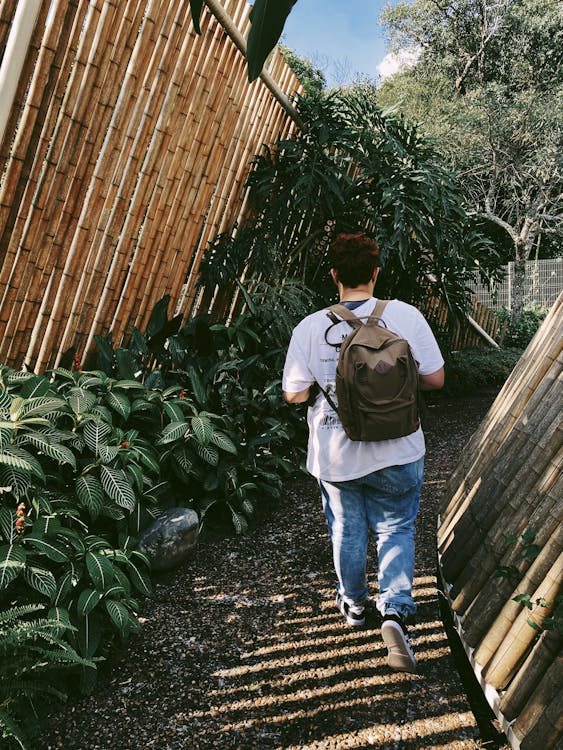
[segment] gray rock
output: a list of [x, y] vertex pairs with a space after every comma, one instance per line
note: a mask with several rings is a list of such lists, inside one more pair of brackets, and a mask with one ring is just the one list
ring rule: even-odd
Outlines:
[[168, 570], [178, 565], [189, 556], [197, 544], [199, 532], [199, 521], [197, 513], [193, 510], [188, 508], [172, 508], [163, 512], [140, 536], [138, 542], [138, 548], [149, 558], [153, 570], [158, 571]]

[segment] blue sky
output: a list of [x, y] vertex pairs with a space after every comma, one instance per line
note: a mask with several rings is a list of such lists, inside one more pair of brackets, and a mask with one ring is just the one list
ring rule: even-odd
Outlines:
[[286, 22], [282, 42], [298, 54], [312, 59], [315, 64], [323, 69], [328, 85], [347, 83], [357, 73], [374, 77], [378, 76], [378, 67], [387, 53], [384, 33], [378, 22], [380, 12], [387, 4], [387, 0], [299, 0], [294, 6]]

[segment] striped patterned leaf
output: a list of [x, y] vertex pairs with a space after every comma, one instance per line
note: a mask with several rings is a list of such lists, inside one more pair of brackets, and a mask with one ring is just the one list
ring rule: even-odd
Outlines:
[[79, 377], [78, 384], [81, 389], [86, 389], [90, 388], [94, 386], [102, 385], [104, 382], [100, 376], [92, 372], [88, 372], [84, 373]]
[[0, 430], [0, 451], [10, 444], [11, 441], [14, 434], [14, 428], [10, 427], [2, 427]]
[[0, 547], [0, 589], [6, 588], [11, 581], [16, 578], [25, 566], [26, 558], [25, 552], [20, 545], [9, 544], [11, 545], [4, 545]]
[[107, 438], [111, 431], [110, 425], [103, 421], [88, 420], [84, 426], [83, 433], [84, 441], [91, 451], [97, 455], [99, 454], [99, 446], [103, 444], [107, 444]]
[[156, 474], [160, 474], [160, 466], [156, 457], [150, 449], [140, 446], [134, 446], [132, 449], [133, 455], [137, 456], [146, 469]]
[[213, 432], [213, 426], [209, 419], [201, 416], [191, 417], [191, 426], [194, 434], [197, 439], [202, 445], [206, 445], [210, 442]]
[[219, 462], [219, 451], [215, 446], [203, 445], [196, 443], [196, 450], [202, 459], [208, 463], [213, 466], [217, 466]]
[[107, 495], [120, 506], [130, 511], [134, 509], [136, 502], [136, 497], [134, 492], [128, 481], [126, 473], [122, 470], [103, 465], [100, 467], [100, 475], [103, 488]]
[[5, 415], [3, 416], [8, 416], [11, 403], [12, 403], [12, 397], [8, 392], [4, 390], [0, 390], [0, 414]]
[[107, 404], [117, 413], [125, 419], [128, 419], [131, 412], [131, 406], [128, 398], [123, 394], [112, 391], [109, 391], [105, 397]]
[[57, 586], [55, 578], [52, 572], [47, 569], [29, 565], [24, 567], [22, 575], [27, 584], [37, 591], [43, 594], [51, 599], [55, 597], [57, 590]]
[[85, 617], [94, 609], [101, 599], [103, 595], [103, 592], [93, 589], [87, 588], [82, 591], [79, 597], [77, 605], [77, 611], [80, 616]]
[[121, 388], [127, 390], [133, 389], [138, 390], [144, 390], [144, 385], [139, 381], [132, 379], [125, 379], [117, 381], [114, 385], [114, 388]]
[[180, 474], [185, 476], [188, 480], [192, 475], [193, 463], [191, 459], [191, 455], [182, 446], [174, 450], [173, 459], [177, 464], [180, 470]]
[[152, 592], [152, 587], [149, 575], [137, 565], [133, 559], [129, 559], [128, 566], [129, 579], [137, 591], [146, 596], [147, 596]]
[[111, 619], [118, 629], [122, 632], [126, 630], [130, 618], [130, 614], [126, 606], [119, 602], [112, 599], [106, 599], [105, 602], [106, 609]]
[[244, 534], [248, 529], [248, 523], [244, 515], [235, 511], [230, 505], [231, 509], [233, 523], [236, 533], [240, 535]]
[[213, 430], [211, 437], [211, 441], [222, 450], [223, 450], [229, 453], [236, 454], [238, 450], [232, 441], [225, 433], [215, 430]]
[[[0, 463], [6, 463], [17, 469], [29, 471], [34, 475], [44, 481], [45, 477], [41, 464], [35, 455], [24, 449], [13, 445], [6, 448], [0, 455]], [[16, 463], [9, 463], [14, 460]]]
[[0, 460], [0, 485], [4, 487], [10, 487], [12, 494], [19, 498], [20, 497], [24, 496], [31, 486], [31, 479], [29, 473], [20, 471], [10, 466], [2, 466]]
[[24, 537], [24, 541], [26, 545], [31, 547], [55, 562], [61, 563], [69, 561], [65, 546], [59, 542], [44, 537], [38, 534], [33, 533]]
[[105, 422], [109, 425], [113, 425], [113, 413], [108, 407], [103, 404], [97, 403], [92, 408], [90, 413], [94, 416]]
[[106, 556], [89, 551], [86, 555], [86, 564], [89, 575], [96, 588], [102, 592], [114, 581], [114, 567]]
[[13, 399], [9, 409], [10, 421], [15, 422], [20, 419], [25, 403], [25, 399], [18, 396]]
[[103, 508], [104, 495], [101, 483], [96, 476], [87, 473], [86, 475], [78, 477], [75, 483], [75, 489], [79, 501], [88, 511], [92, 519], [96, 519], [100, 514]]
[[163, 407], [164, 411], [169, 418], [173, 422], [180, 422], [183, 420], [184, 416], [183, 412], [179, 405], [171, 402], [164, 402]]
[[61, 530], [61, 523], [58, 517], [54, 514], [42, 514], [33, 522], [32, 533], [40, 536], [49, 535], [55, 535]]
[[95, 611], [80, 619], [78, 626], [78, 650], [83, 657], [89, 658], [95, 655], [101, 642], [102, 634], [102, 622], [100, 618]]
[[70, 449], [65, 446], [54, 443], [46, 436], [40, 433], [29, 433], [24, 436], [23, 442], [30, 443], [43, 453], [60, 463], [69, 465], [76, 469], [76, 460], [74, 455]]
[[14, 511], [4, 506], [0, 506], [0, 532], [6, 541], [12, 542], [15, 534], [15, 528], [14, 524], [16, 517]]
[[76, 387], [70, 389], [68, 393], [68, 403], [70, 407], [75, 414], [84, 414], [90, 412], [92, 408], [96, 403], [97, 400], [95, 395], [83, 387]]
[[53, 602], [54, 606], [58, 606], [60, 602], [66, 600], [69, 593], [72, 589], [76, 582], [76, 571], [74, 566], [71, 562], [69, 567], [57, 581], [57, 590]]
[[101, 444], [99, 447], [99, 456], [101, 460], [104, 464], [109, 464], [113, 462], [118, 455], [120, 450], [118, 446], [110, 446]]
[[66, 402], [62, 399], [48, 396], [29, 398], [24, 405], [21, 413], [21, 417], [26, 419], [38, 416], [44, 416], [53, 413], [60, 413], [66, 406]]
[[142, 493], [144, 489], [144, 483], [143, 474], [140, 468], [131, 462], [127, 465], [126, 471], [129, 475], [130, 479], [130, 483], [136, 486], [137, 490]]
[[182, 421], [180, 422], [172, 422], [164, 428], [160, 434], [160, 436], [156, 442], [157, 445], [162, 445], [176, 441], [185, 435], [189, 431], [190, 425], [186, 422]]

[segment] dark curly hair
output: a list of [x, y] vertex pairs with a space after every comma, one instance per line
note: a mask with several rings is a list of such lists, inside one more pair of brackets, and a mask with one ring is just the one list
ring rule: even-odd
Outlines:
[[380, 251], [377, 242], [362, 233], [353, 234], [339, 234], [330, 245], [328, 255], [331, 267], [335, 269], [338, 279], [345, 287], [354, 288], [370, 281], [375, 270], [379, 265], [379, 259]]

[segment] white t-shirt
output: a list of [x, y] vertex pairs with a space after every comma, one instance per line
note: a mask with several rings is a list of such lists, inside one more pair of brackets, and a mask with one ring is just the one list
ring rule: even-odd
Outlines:
[[[426, 453], [422, 428], [407, 436], [392, 440], [368, 442], [353, 441], [348, 438], [337, 415], [323, 394], [319, 393], [313, 406], [309, 407], [307, 416], [309, 431], [307, 469], [314, 477], [329, 481], [343, 481], [358, 478], [391, 465], [402, 465], [418, 460]], [[331, 323], [326, 310], [320, 310], [304, 318], [294, 329], [286, 357], [282, 385], [284, 391], [293, 393], [303, 391], [317, 381], [335, 401], [335, 378], [338, 355], [337, 348], [325, 342], [325, 334]], [[390, 300], [385, 308], [382, 319], [389, 329], [408, 341], [414, 357], [418, 361], [420, 375], [426, 375], [435, 372], [443, 366], [444, 361], [434, 336], [424, 317], [415, 307], [398, 300]], [[343, 322], [331, 328], [328, 337], [331, 343], [342, 341], [351, 330], [349, 324]], [[369, 316], [374, 310], [376, 299], [372, 297], [352, 311], [358, 317]]]

